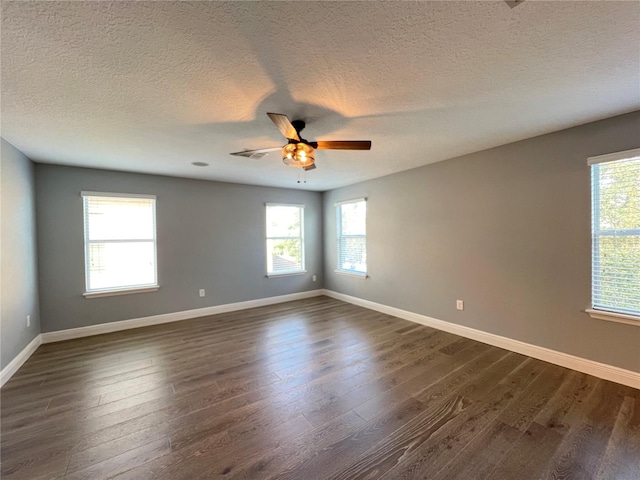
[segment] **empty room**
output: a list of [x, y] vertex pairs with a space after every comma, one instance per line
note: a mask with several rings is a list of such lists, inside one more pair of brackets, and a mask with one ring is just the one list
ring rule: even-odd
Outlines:
[[344, 480], [435, 480], [640, 479], [640, 1], [424, 1], [412, 2], [0, 1], [1, 212], [0, 345], [0, 478], [10, 480], [88, 479], [149, 480], [237, 479]]

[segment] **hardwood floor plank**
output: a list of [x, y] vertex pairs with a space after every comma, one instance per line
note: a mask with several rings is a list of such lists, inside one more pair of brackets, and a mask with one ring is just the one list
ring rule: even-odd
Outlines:
[[229, 463], [229, 460], [236, 461], [237, 454], [235, 445], [241, 441], [243, 445], [243, 455], [249, 457], [260, 457], [288, 442], [310, 431], [312, 427], [302, 415], [298, 415], [287, 421], [268, 424], [264, 423], [249, 431], [242, 426], [231, 429], [228, 433], [229, 443], [217, 443], [212, 446], [208, 439], [191, 445], [186, 448], [176, 449], [175, 452], [180, 456], [180, 460], [175, 460], [170, 466], [162, 471], [159, 476], [168, 480], [184, 475], [185, 471], [191, 472], [187, 478], [214, 478], [218, 476], [227, 476], [231, 471], [233, 463]]
[[143, 430], [130, 435], [121, 437], [115, 440], [101, 444], [91, 448], [72, 453], [70, 457], [66, 472], [68, 474], [87, 469], [89, 467], [101, 463], [114, 457], [123, 454], [140, 447], [151, 444], [158, 440], [156, 432], [149, 430]]
[[[121, 479], [150, 479], [165, 480], [196, 478], [227, 478], [235, 463], [247, 458], [265, 455], [277, 448], [284, 442], [291, 441], [309, 431], [311, 427], [304, 417], [299, 415], [286, 422], [275, 424], [270, 428], [241, 433], [224, 431], [205, 437], [194, 443], [172, 450], [171, 454], [156, 461], [131, 470], [115, 478]], [[242, 456], [238, 456], [235, 445], [242, 440], [243, 446]]]
[[[432, 368], [426, 369], [418, 375], [405, 382], [399, 384], [390, 390], [369, 399], [364, 403], [353, 410], [367, 420], [374, 418], [383, 412], [392, 404], [412, 395], [422, 401], [427, 397], [426, 404], [446, 397], [452, 390], [443, 387], [441, 395], [439, 389], [444, 383], [460, 369], [477, 358], [493, 356], [502, 356], [503, 352], [490, 352], [483, 344], [476, 344], [451, 357], [449, 361], [444, 361], [432, 364]], [[423, 395], [432, 390], [439, 390], [435, 395]]]
[[[113, 476], [112, 479], [125, 480], [183, 480], [199, 478], [198, 471], [200, 467], [196, 458], [190, 463], [185, 463], [180, 452], [170, 452], [151, 461], [126, 471]], [[228, 445], [230, 441], [225, 431], [211, 436], [207, 440], [209, 445]], [[212, 462], [216, 465], [221, 461], [219, 460]], [[181, 469], [176, 469], [177, 464], [181, 466]]]
[[[514, 396], [507, 385], [499, 385], [500, 381], [513, 377], [523, 378], [521, 385], [526, 385], [535, 378], [519, 367], [525, 362], [525, 357], [509, 353], [486, 369], [480, 374], [460, 386], [453, 395], [468, 399], [465, 394], [472, 393], [483, 399], [475, 401], [469, 400], [470, 406], [449, 422], [433, 432], [430, 436], [424, 439], [414, 452], [401, 458], [397, 465], [379, 478], [388, 479], [432, 478], [451, 462], [451, 457], [461, 450], [481, 432], [490, 426], [501, 412], [513, 402]], [[495, 385], [492, 394], [488, 395], [483, 389], [488, 384]]]
[[408, 399], [390, 409], [384, 414], [369, 421], [360, 430], [349, 436], [323, 448], [316, 456], [306, 459], [289, 470], [280, 472], [277, 477], [284, 480], [295, 480], [303, 478], [326, 478], [338, 473], [346, 465], [352, 465], [356, 458], [374, 445], [378, 443], [413, 418], [425, 410], [425, 405], [415, 399]]
[[50, 399], [40, 399], [32, 402], [11, 406], [5, 405], [2, 399], [2, 393], [0, 390], [0, 405], [2, 405], [1, 411], [0, 424], [6, 421], [19, 420], [20, 418], [38, 415], [46, 410], [50, 403]]
[[523, 389], [517, 392], [516, 401], [511, 404], [500, 416], [501, 421], [522, 431], [526, 431], [540, 411], [549, 401], [554, 395], [569, 373], [569, 370], [554, 365], [548, 364], [546, 369], [533, 382]]
[[452, 357], [453, 363], [441, 371], [438, 376], [434, 377], [432, 382], [421, 385], [411, 391], [411, 395], [424, 402], [429, 403], [450, 395], [454, 391], [503, 358], [510, 353], [503, 350], [489, 347], [483, 344], [475, 344]]
[[353, 479], [382, 478], [384, 474], [402, 462], [406, 457], [410, 457], [414, 451], [420, 449], [429, 438], [436, 432], [452, 421], [473, 404], [462, 396], [455, 395], [446, 401], [433, 405], [429, 409], [413, 418], [385, 438], [380, 438], [379, 443], [362, 455], [347, 468], [342, 470], [330, 478], [335, 479]]
[[[421, 382], [425, 372], [438, 365], [445, 362], [445, 358], [436, 351], [426, 357], [422, 357], [395, 370], [390, 371], [359, 386], [343, 395], [332, 397], [329, 402], [318, 407], [309, 407], [304, 410], [304, 414], [314, 426], [319, 426], [348, 411], [359, 407], [373, 398], [393, 396], [397, 397], [397, 393], [388, 393], [393, 389], [410, 381]], [[426, 359], [428, 365], [423, 365]]]
[[545, 474], [562, 478], [569, 478], [577, 476], [587, 479], [594, 478], [600, 466], [601, 461], [611, 437], [614, 426], [624, 404], [625, 398], [621, 395], [611, 395], [611, 390], [605, 381], [601, 381], [586, 399], [588, 409], [583, 417], [571, 428], [567, 432], [555, 455], [551, 458]]
[[600, 466], [595, 478], [603, 480], [609, 479], [626, 480], [637, 479], [640, 475], [640, 402], [636, 399], [626, 396], [621, 407]]
[[223, 470], [223, 474], [235, 479], [253, 480], [257, 478], [275, 478], [282, 472], [292, 470], [296, 465], [307, 461], [328, 446], [339, 441], [361, 429], [366, 421], [353, 411], [349, 411], [320, 426], [290, 442], [286, 442], [278, 448], [263, 455], [252, 458], [234, 458]]
[[64, 476], [68, 462], [69, 454], [69, 448], [61, 448], [54, 446], [48, 448], [39, 450], [37, 455], [6, 455], [2, 453], [2, 462], [0, 468], [0, 478], [5, 479], [21, 479], [28, 480], [42, 476], [49, 476], [46, 478], [61, 478]]
[[460, 452], [445, 465], [436, 476], [431, 477], [435, 480], [446, 480], [469, 479], [477, 480], [490, 478], [489, 475], [505, 457], [513, 445], [523, 433], [495, 419], [489, 427], [462, 448]]
[[170, 444], [168, 438], [163, 438], [141, 446], [134, 448], [103, 461], [92, 465], [84, 469], [67, 474], [65, 478], [71, 480], [94, 480], [110, 478], [122, 472], [132, 469], [139, 465], [144, 464], [170, 452]]
[[542, 473], [548, 462], [562, 440], [560, 432], [548, 429], [536, 423], [532, 423], [513, 445], [503, 460], [486, 478], [498, 480], [529, 479], [536, 479], [543, 478]]
[[[513, 402], [518, 400], [515, 393], [533, 382], [546, 368], [547, 363], [529, 358], [498, 382], [492, 390], [480, 388], [472, 383], [463, 385], [458, 391], [462, 394], [470, 395], [474, 400], [484, 402], [491, 406], [492, 412], [486, 416], [485, 421], [467, 429], [462, 435], [477, 432], [477, 435], [469, 437], [469, 441], [461, 441], [461, 436], [456, 437], [458, 445], [451, 457], [434, 478], [485, 478], [500, 462], [511, 446], [520, 436], [522, 432], [495, 419], [499, 414]], [[499, 375], [500, 370], [505, 371], [504, 365], [500, 367], [499, 363], [487, 372]], [[479, 385], [487, 385], [487, 381], [480, 381]], [[485, 451], [491, 451], [491, 456], [485, 456]], [[499, 402], [500, 397], [505, 401]]]

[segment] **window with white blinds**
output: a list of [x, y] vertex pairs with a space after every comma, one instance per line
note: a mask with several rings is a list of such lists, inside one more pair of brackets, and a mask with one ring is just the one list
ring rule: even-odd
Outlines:
[[367, 270], [366, 235], [366, 199], [358, 199], [336, 204], [337, 236], [337, 271], [340, 272], [366, 276]]
[[132, 195], [88, 192], [82, 192], [84, 212], [86, 293], [115, 291], [151, 287], [157, 286], [155, 196]]
[[293, 274], [305, 272], [304, 265], [304, 205], [266, 204], [266, 237], [267, 257], [267, 275], [272, 276]]
[[596, 310], [640, 318], [640, 149], [590, 158], [592, 181], [592, 308]]

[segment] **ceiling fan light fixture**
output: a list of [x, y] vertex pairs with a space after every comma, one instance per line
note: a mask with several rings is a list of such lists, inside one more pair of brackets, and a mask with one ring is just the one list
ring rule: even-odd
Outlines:
[[314, 148], [304, 143], [300, 142], [301, 143], [290, 143], [284, 146], [282, 150], [283, 161], [286, 165], [294, 167], [305, 167], [314, 163]]
[[275, 113], [266, 113], [279, 130], [282, 135], [289, 141], [284, 147], [271, 147], [254, 150], [244, 150], [237, 152], [231, 153], [231, 155], [257, 159], [281, 149], [283, 163], [288, 166], [301, 168], [305, 171], [316, 169], [315, 160], [315, 149], [343, 150], [371, 150], [371, 141], [367, 140], [327, 140], [310, 142], [300, 137], [299, 133], [305, 126], [305, 122], [301, 120], [290, 121], [286, 115]]

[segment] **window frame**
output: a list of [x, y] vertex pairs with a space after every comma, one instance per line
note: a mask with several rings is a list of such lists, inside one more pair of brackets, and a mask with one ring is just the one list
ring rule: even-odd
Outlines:
[[[82, 199], [83, 213], [84, 268], [85, 276], [85, 291], [82, 295], [86, 298], [92, 298], [150, 292], [159, 290], [158, 275], [157, 246], [157, 222], [156, 207], [157, 199], [156, 195], [107, 192], [81, 191], [80, 195]], [[154, 282], [129, 286], [125, 286], [90, 289], [90, 267], [89, 263], [90, 257], [90, 245], [97, 243], [123, 243], [121, 242], [142, 243], [146, 243], [153, 242], [154, 274]], [[87, 198], [113, 198], [134, 200], [137, 199], [145, 199], [152, 200], [153, 232], [153, 239], [137, 240], [125, 239], [89, 240], [89, 229], [87, 210]]]
[[[306, 266], [305, 243], [304, 237], [305, 223], [304, 217], [305, 209], [305, 204], [275, 203], [265, 203], [265, 250], [266, 254], [265, 259], [265, 269], [267, 278], [274, 278], [307, 274]], [[271, 253], [269, 249], [269, 240], [286, 240], [289, 239], [299, 239], [301, 247], [301, 269], [289, 270], [278, 272], [269, 272], [269, 256]], [[294, 207], [299, 209], [300, 213], [300, 232], [299, 237], [271, 237], [268, 235], [269, 229], [269, 207]]]
[[[341, 251], [340, 247], [341, 243], [341, 238], [364, 238], [366, 252], [367, 240], [366, 226], [368, 213], [367, 198], [365, 197], [351, 199], [337, 202], [334, 204], [335, 208], [336, 232], [336, 267], [334, 272], [338, 274], [361, 279], [365, 279], [369, 278], [368, 271], [368, 262], [365, 263], [366, 270], [364, 272], [360, 271], [343, 269], [340, 265]], [[342, 206], [354, 203], [359, 203], [364, 201], [365, 207], [365, 234], [349, 235], [342, 235]]]
[[[599, 226], [600, 212], [600, 204], [595, 200], [599, 198], [600, 176], [596, 182], [595, 175], [599, 172], [598, 165], [621, 160], [630, 160], [640, 158], [640, 149], [635, 149], [602, 155], [589, 157], [587, 163], [590, 168], [591, 185], [590, 189], [591, 201], [591, 236], [592, 240], [591, 255], [591, 264], [592, 268], [591, 277], [591, 307], [585, 310], [592, 318], [640, 326], [640, 315], [598, 307], [596, 307], [595, 296], [595, 291], [598, 281], [594, 277], [595, 270], [594, 266], [600, 258], [599, 251], [599, 246], [600, 242], [596, 241], [596, 237], [609, 236], [638, 235], [640, 230], [636, 229], [622, 229], [620, 235], [618, 230], [600, 230]], [[599, 190], [596, 195], [596, 188]]]

